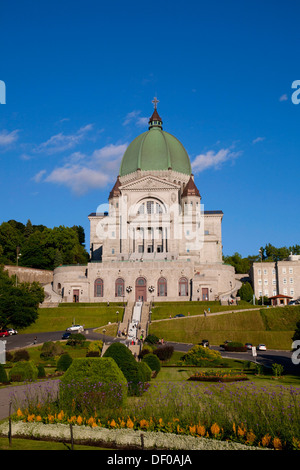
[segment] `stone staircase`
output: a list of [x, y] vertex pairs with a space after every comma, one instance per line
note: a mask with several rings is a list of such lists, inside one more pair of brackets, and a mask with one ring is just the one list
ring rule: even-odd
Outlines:
[[[141, 349], [142, 345], [139, 341], [141, 334], [145, 337], [147, 333], [149, 318], [150, 304], [147, 302], [138, 302], [134, 303], [132, 302], [128, 302], [125, 308], [123, 318], [119, 325], [119, 331], [121, 332], [121, 336], [120, 341], [125, 343], [137, 360]], [[103, 355], [111, 343], [104, 343], [101, 356]], [[126, 335], [122, 334], [126, 330]]]
[[41, 308], [51, 308], [58, 307], [59, 305], [62, 301], [62, 296], [54, 292], [52, 287], [52, 283], [50, 283], [43, 286], [45, 294], [45, 299], [43, 303], [38, 306]]

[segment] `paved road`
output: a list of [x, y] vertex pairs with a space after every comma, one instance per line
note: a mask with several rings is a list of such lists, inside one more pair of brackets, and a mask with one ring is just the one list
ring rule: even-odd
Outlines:
[[[265, 351], [257, 351], [256, 362], [271, 366], [275, 362], [283, 365], [285, 371], [300, 375], [300, 365], [293, 365], [291, 358], [292, 354], [291, 351], [275, 350], [269, 350]], [[10, 351], [15, 349], [27, 347], [33, 345], [36, 334], [19, 334], [17, 335], [6, 338], [6, 350]], [[218, 346], [211, 346], [211, 348], [219, 351], [223, 357], [227, 357], [235, 359], [248, 360], [254, 360], [251, 351], [241, 353], [225, 352]], [[52, 332], [39, 333], [37, 336], [37, 343], [42, 344], [46, 341], [56, 341], [60, 340], [64, 331], [58, 331]], [[121, 338], [115, 339], [114, 338], [97, 333], [95, 333], [93, 329], [87, 329], [83, 332], [87, 339], [96, 340], [100, 339], [107, 342], [114, 341], [121, 341]], [[194, 344], [169, 342], [167, 343], [173, 345], [175, 350], [184, 352], [189, 350]]]

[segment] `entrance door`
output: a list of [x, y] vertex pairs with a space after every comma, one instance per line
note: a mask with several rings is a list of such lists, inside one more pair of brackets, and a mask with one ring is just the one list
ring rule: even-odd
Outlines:
[[208, 288], [202, 288], [202, 301], [207, 301], [209, 300], [209, 296], [207, 295], [209, 295]]
[[79, 302], [79, 289], [73, 289], [73, 302], [77, 302], [75, 303]]
[[143, 301], [143, 302], [147, 301], [147, 290], [146, 279], [142, 277], [138, 277], [140, 278], [137, 278], [135, 288], [135, 300], [138, 301]]

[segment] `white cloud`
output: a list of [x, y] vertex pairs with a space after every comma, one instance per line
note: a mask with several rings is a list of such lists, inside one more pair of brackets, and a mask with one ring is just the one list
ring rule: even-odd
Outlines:
[[194, 173], [198, 173], [210, 168], [219, 169], [222, 165], [222, 164], [226, 162], [235, 160], [242, 152], [234, 152], [229, 148], [226, 149], [222, 149], [217, 152], [212, 150], [208, 151], [204, 154], [197, 155], [191, 164], [193, 169]]
[[[76, 152], [70, 155], [65, 164], [60, 167], [54, 169], [44, 180], [44, 182], [63, 185], [71, 189], [75, 194], [80, 195], [87, 193], [91, 189], [101, 188], [105, 187], [108, 183], [114, 181], [119, 168], [121, 159], [127, 147], [127, 144], [114, 145], [110, 144], [100, 149], [96, 149], [90, 156], [84, 154], [80, 152]], [[34, 177], [38, 179], [39, 174]], [[45, 175], [43, 173], [41, 177]]]
[[15, 130], [11, 132], [5, 131], [7, 130], [4, 130], [0, 131], [0, 146], [6, 146], [10, 144], [15, 142], [18, 138], [18, 130]]
[[258, 137], [251, 142], [254, 144], [265, 140], [265, 137]]
[[129, 124], [133, 123], [138, 126], [141, 127], [143, 127], [147, 125], [149, 120], [149, 118], [140, 116], [141, 112], [142, 111], [136, 110], [132, 111], [127, 114], [123, 123], [123, 126], [129, 125]]
[[92, 130], [93, 126], [91, 123], [87, 125], [82, 127], [73, 134], [68, 134], [60, 133], [53, 136], [49, 139], [38, 146], [35, 150], [37, 152], [44, 152], [48, 154], [52, 154], [61, 152], [72, 148], [81, 142], [86, 136], [88, 132]]
[[38, 172], [32, 179], [37, 183], [39, 183], [42, 179], [42, 178], [46, 172], [46, 170], [42, 170]]
[[279, 101], [287, 101], [288, 99], [288, 98], [287, 94], [284, 94], [280, 96]]

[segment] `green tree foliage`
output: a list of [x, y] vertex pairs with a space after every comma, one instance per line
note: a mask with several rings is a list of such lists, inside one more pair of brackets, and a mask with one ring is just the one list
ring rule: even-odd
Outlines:
[[84, 248], [85, 236], [83, 227], [79, 226], [67, 227], [63, 226], [55, 227], [51, 229], [41, 225], [33, 225], [29, 219], [26, 225], [13, 220], [0, 224], [0, 262], [3, 264], [16, 264], [17, 252], [17, 247], [20, 247], [19, 265], [35, 268], [44, 269], [52, 269], [62, 264], [85, 264], [88, 260], [88, 254]]
[[2, 328], [10, 326], [17, 329], [21, 329], [30, 325], [38, 319], [38, 304], [44, 300], [44, 291], [42, 287], [39, 283], [35, 282], [31, 284], [27, 283], [19, 283], [18, 286], [15, 285], [14, 278], [10, 278], [7, 272], [3, 267], [0, 267], [0, 327]]
[[239, 288], [238, 294], [242, 300], [249, 302], [252, 301], [254, 292], [252, 287], [250, 283], [249, 282], [245, 282], [247, 283], [244, 283], [240, 289]]

